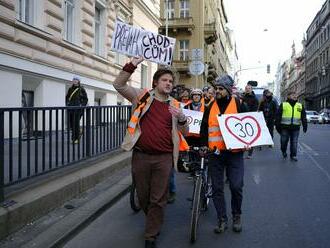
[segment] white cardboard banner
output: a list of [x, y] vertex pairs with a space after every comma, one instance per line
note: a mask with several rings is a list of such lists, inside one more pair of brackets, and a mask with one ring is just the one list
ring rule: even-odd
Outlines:
[[191, 110], [185, 109], [183, 109], [183, 112], [187, 118], [187, 121], [189, 125], [189, 133], [199, 134], [200, 132], [200, 128], [203, 116], [203, 112]]
[[248, 147], [252, 147], [266, 145], [274, 145], [274, 144], [268, 129], [262, 112], [246, 112], [248, 113], [230, 114], [224, 114], [218, 117], [219, 124], [227, 149], [236, 149]]
[[131, 56], [137, 57], [141, 56], [147, 60], [155, 62], [159, 64], [170, 65], [172, 64], [173, 54], [175, 50], [175, 43], [176, 39], [158, 34], [145, 30], [138, 28], [132, 26], [123, 22], [117, 20], [115, 24], [115, 28], [112, 39], [111, 50], [117, 52]]

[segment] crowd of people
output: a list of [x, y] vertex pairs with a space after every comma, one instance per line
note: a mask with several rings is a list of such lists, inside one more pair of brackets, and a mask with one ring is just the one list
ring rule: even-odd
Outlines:
[[[127, 83], [130, 77], [138, 66], [144, 60], [140, 58], [134, 58], [125, 65], [117, 77], [113, 85], [118, 92], [133, 104], [133, 112], [122, 146], [127, 151], [133, 150], [132, 161], [132, 175], [135, 181], [138, 199], [146, 218], [144, 235], [146, 248], [154, 248], [162, 226], [166, 204], [175, 200], [175, 188], [174, 168], [177, 168], [179, 152], [186, 150], [191, 146], [200, 146], [204, 152], [208, 149], [212, 151], [208, 158], [209, 170], [212, 182], [212, 196], [217, 215], [217, 221], [214, 233], [223, 233], [228, 227], [228, 219], [224, 194], [225, 176], [227, 176], [231, 197], [232, 230], [237, 233], [242, 231], [241, 209], [243, 197], [244, 159], [243, 154], [247, 150], [247, 159], [252, 157], [253, 150], [248, 147], [244, 149], [227, 149], [217, 118], [220, 114], [231, 114], [255, 111], [262, 111], [264, 115], [269, 131], [273, 138], [274, 124], [281, 137], [281, 147], [283, 158], [287, 157], [286, 149], [290, 139], [290, 156], [292, 161], [297, 161], [297, 142], [300, 125], [303, 125], [303, 132], [307, 131], [306, 115], [303, 106], [297, 102], [297, 98], [294, 92], [290, 92], [287, 100], [278, 107], [270, 91], [265, 90], [261, 102], [257, 100], [251, 85], [247, 84], [244, 92], [240, 92], [234, 87], [235, 81], [228, 75], [224, 75], [211, 82], [211, 85], [202, 89], [189, 89], [182, 85], [174, 86], [174, 74], [170, 69], [162, 68], [156, 71], [153, 77], [151, 90], [134, 88]], [[203, 112], [203, 116], [199, 134], [190, 132], [187, 119], [182, 110], [186, 109]]]

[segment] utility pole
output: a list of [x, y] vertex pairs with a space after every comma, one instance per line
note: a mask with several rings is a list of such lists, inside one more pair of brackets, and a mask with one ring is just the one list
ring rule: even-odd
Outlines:
[[165, 0], [166, 11], [165, 9], [166, 13], [166, 17], [165, 26], [165, 33], [167, 37], [168, 35], [168, 25], [169, 13], [168, 8], [169, 10], [168, 1], [169, 0]]

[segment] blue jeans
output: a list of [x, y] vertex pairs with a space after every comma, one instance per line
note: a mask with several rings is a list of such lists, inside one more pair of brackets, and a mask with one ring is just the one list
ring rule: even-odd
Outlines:
[[175, 176], [175, 170], [172, 166], [172, 168], [169, 179], [169, 192], [171, 193], [175, 193], [176, 191]]
[[297, 156], [297, 149], [299, 133], [299, 129], [296, 130], [282, 129], [281, 134], [281, 149], [282, 153], [286, 153], [289, 140], [290, 140], [290, 157], [294, 157]]
[[226, 151], [218, 155], [212, 154], [209, 158], [209, 171], [211, 176], [212, 184], [212, 195], [214, 204], [217, 214], [218, 220], [223, 219], [227, 220], [226, 205], [224, 194], [224, 169], [228, 170], [227, 173], [231, 194], [231, 205], [232, 215], [240, 215], [243, 196], [243, 187], [244, 167], [243, 152], [239, 152], [235, 153]]

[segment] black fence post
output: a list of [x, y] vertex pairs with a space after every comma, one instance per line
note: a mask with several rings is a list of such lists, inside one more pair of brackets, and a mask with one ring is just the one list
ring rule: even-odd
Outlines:
[[0, 128], [0, 202], [4, 202], [4, 111], [0, 111], [0, 127], [3, 127], [3, 128]]
[[87, 108], [86, 111], [86, 157], [90, 157], [91, 155], [91, 108]]

